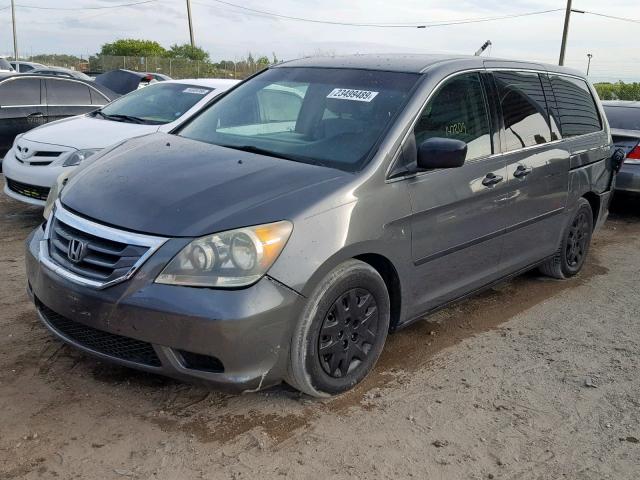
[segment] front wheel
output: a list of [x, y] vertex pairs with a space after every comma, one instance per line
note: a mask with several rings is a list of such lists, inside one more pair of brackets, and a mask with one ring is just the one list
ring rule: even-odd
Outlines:
[[292, 337], [291, 349], [287, 382], [299, 390], [314, 397], [326, 397], [347, 391], [362, 381], [373, 368], [383, 348], [389, 328], [390, 316], [390, 301], [384, 280], [372, 266], [357, 260], [350, 260], [333, 269], [320, 283], [308, 300], [307, 305]]
[[571, 218], [565, 230], [561, 245], [554, 257], [550, 259], [541, 266], [540, 270], [543, 274], [560, 279], [565, 279], [576, 275], [583, 267], [589, 248], [593, 230], [593, 213], [589, 203], [585, 198], [580, 198], [575, 212]]

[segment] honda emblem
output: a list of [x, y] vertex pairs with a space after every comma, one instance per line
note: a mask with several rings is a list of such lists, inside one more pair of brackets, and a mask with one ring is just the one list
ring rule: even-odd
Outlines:
[[69, 243], [67, 252], [67, 256], [70, 261], [74, 263], [78, 263], [84, 259], [86, 252], [86, 244], [80, 240], [76, 239], [72, 239]]

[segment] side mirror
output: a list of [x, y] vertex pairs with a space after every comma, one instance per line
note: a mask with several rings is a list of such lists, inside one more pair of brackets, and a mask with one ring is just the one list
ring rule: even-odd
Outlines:
[[436, 137], [426, 140], [418, 146], [417, 157], [417, 166], [419, 170], [424, 170], [440, 168], [456, 168], [463, 165], [467, 154], [467, 144], [459, 140]]

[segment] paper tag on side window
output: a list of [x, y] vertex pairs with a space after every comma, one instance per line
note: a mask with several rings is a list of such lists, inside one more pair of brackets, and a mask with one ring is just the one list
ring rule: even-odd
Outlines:
[[377, 96], [379, 92], [361, 90], [349, 89], [336, 88], [330, 92], [327, 98], [336, 99], [340, 99], [357, 101], [364, 102], [370, 102]]
[[183, 93], [197, 94], [200, 95], [205, 95], [210, 92], [209, 91], [208, 89], [196, 88], [190, 87], [183, 90]]

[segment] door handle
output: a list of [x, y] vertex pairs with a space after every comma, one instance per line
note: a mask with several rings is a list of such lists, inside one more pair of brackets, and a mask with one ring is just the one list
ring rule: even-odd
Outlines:
[[28, 115], [27, 118], [40, 118], [44, 117], [44, 114], [41, 112], [37, 112]]
[[503, 176], [497, 175], [492, 172], [489, 172], [482, 181], [482, 184], [487, 187], [491, 187], [497, 184], [503, 180]]
[[530, 167], [526, 167], [523, 165], [518, 165], [518, 166], [513, 175], [516, 178], [523, 178], [527, 176], [528, 174], [532, 172], [532, 168]]

